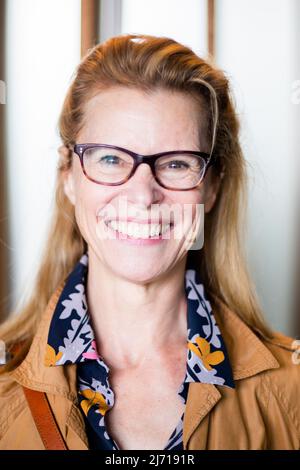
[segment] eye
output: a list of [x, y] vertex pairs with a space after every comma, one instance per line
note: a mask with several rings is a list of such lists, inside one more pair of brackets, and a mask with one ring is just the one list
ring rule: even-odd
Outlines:
[[190, 166], [189, 162], [181, 160], [170, 160], [159, 164], [158, 167], [159, 170], [185, 170], [190, 168]]
[[98, 161], [101, 162], [103, 162], [110, 165], [114, 165], [120, 162], [120, 158], [114, 155], [107, 155], [105, 156], [100, 157]]
[[176, 168], [188, 168], [189, 166], [190, 165], [186, 162], [178, 160], [172, 160], [174, 161], [170, 161], [167, 165], [171, 168], [175, 169]]

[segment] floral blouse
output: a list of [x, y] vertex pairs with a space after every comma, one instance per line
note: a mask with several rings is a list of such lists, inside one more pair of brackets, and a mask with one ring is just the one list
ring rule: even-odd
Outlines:
[[[117, 443], [108, 434], [105, 424], [105, 416], [114, 405], [114, 394], [109, 382], [109, 368], [102, 357], [98, 354], [96, 344], [94, 332], [91, 325], [85, 291], [88, 268], [88, 251], [81, 258], [67, 278], [65, 285], [56, 306], [50, 325], [45, 356], [45, 366], [59, 366], [76, 363], [77, 367], [78, 399], [80, 408], [85, 418], [87, 435], [90, 449], [115, 450], [120, 450]], [[200, 281], [196, 270], [187, 268], [185, 272], [185, 288], [187, 299], [187, 357], [185, 378], [178, 391], [181, 400], [185, 405], [187, 398], [189, 382], [210, 383], [235, 388], [226, 348], [212, 311], [209, 301], [206, 297], [203, 285]], [[183, 450], [183, 414], [179, 422], [166, 443], [164, 450]]]

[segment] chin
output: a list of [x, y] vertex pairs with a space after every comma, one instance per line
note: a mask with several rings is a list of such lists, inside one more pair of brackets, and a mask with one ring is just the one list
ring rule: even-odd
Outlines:
[[111, 269], [115, 275], [128, 281], [139, 284], [144, 284], [151, 281], [155, 279], [159, 276], [161, 272], [158, 268], [158, 262], [154, 265], [152, 260], [151, 264], [141, 260], [134, 260], [122, 259], [124, 260], [119, 260], [114, 264], [110, 264]]

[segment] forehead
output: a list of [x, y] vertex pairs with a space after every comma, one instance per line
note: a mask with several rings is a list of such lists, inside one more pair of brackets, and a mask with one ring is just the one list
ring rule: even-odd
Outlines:
[[92, 142], [101, 139], [111, 140], [117, 145], [125, 144], [124, 138], [128, 144], [138, 138], [145, 144], [160, 143], [164, 142], [167, 146], [168, 140], [173, 148], [175, 144], [189, 143], [194, 142], [197, 146], [199, 138], [199, 129], [201, 125], [201, 118], [202, 110], [198, 101], [192, 96], [185, 92], [156, 89], [150, 92], [124, 87], [114, 87], [99, 92], [86, 103], [84, 111], [84, 124], [81, 135], [84, 140]]

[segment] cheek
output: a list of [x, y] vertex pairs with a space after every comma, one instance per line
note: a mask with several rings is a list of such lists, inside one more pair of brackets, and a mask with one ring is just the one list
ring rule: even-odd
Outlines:
[[179, 197], [178, 195], [178, 200], [179, 204], [183, 207], [189, 208], [192, 212], [194, 214], [196, 210], [198, 204], [200, 204], [204, 203], [205, 197], [205, 191], [204, 186], [201, 185], [201, 187], [197, 189], [191, 191], [183, 192]]
[[180, 231], [183, 227], [185, 234], [194, 224], [200, 215], [202, 219], [203, 209], [203, 187], [190, 191], [182, 192], [178, 193], [173, 201], [174, 207], [175, 223], [178, 227]]
[[76, 161], [73, 167], [73, 176], [75, 196], [75, 212], [78, 218], [85, 218], [96, 217], [97, 209], [105, 205], [111, 199], [113, 191], [109, 190], [106, 186], [99, 185], [91, 181], [83, 174], [80, 163]]
[[97, 215], [98, 211], [107, 205], [112, 197], [110, 193], [107, 189], [100, 186], [88, 180], [83, 180], [81, 178], [76, 186], [76, 196], [75, 213], [77, 222], [81, 231], [85, 233], [88, 229], [90, 230], [94, 230], [95, 223], [97, 222]]
[[205, 195], [206, 189], [205, 182], [202, 182], [202, 183], [195, 193], [193, 197], [195, 203], [204, 203], [205, 201]]

